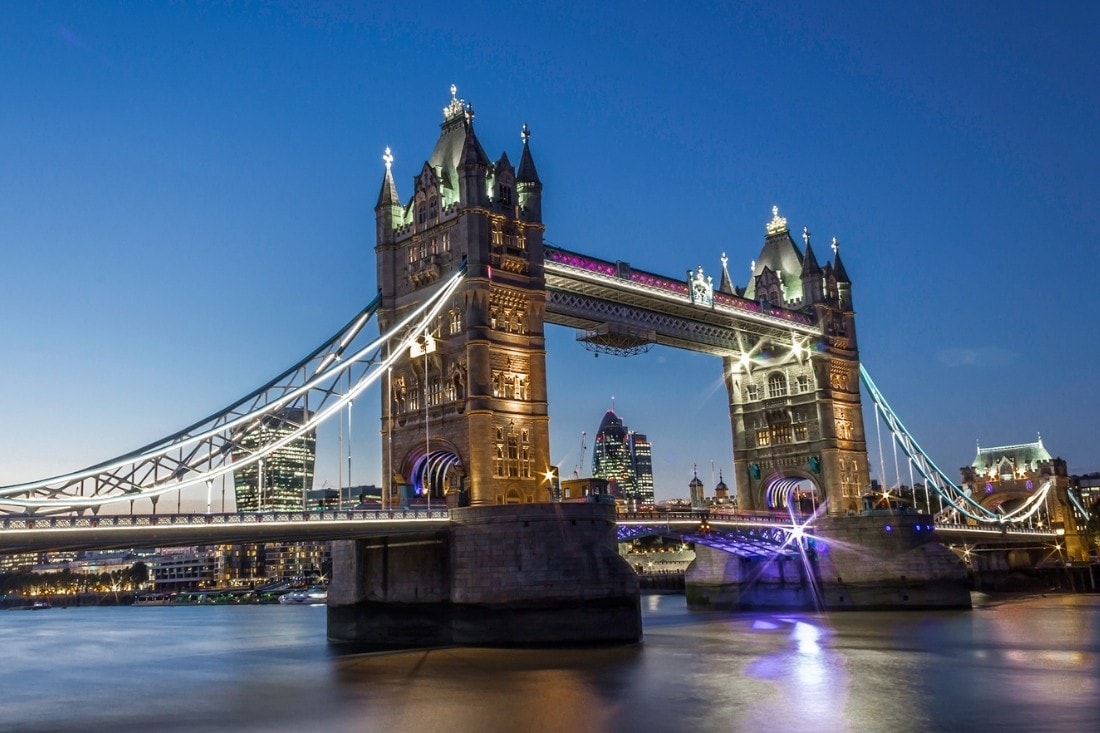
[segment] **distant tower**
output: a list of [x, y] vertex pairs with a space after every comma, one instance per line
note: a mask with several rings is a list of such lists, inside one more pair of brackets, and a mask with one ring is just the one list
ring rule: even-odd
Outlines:
[[[306, 492], [312, 489], [315, 462], [316, 432], [311, 430], [262, 459], [234, 471], [234, 484], [236, 504], [238, 512], [277, 511], [301, 511], [304, 507]], [[235, 440], [240, 449], [234, 459], [251, 454], [261, 447], [286, 437], [310, 417], [303, 408], [289, 408], [277, 414], [269, 415], [239, 431]]]
[[636, 496], [638, 505], [654, 505], [654, 486], [652, 466], [652, 454], [651, 445], [646, 435], [630, 431], [627, 436], [627, 442], [631, 458], [636, 487]]
[[630, 431], [613, 410], [607, 410], [597, 432], [593, 449], [593, 478], [600, 478], [615, 482], [624, 499], [636, 506], [654, 504], [654, 493], [651, 446], [646, 435]]
[[785, 220], [773, 206], [773, 216], [766, 226], [765, 242], [743, 296], [757, 301], [765, 314], [772, 306], [803, 311], [813, 316], [821, 329], [820, 336], [786, 347], [766, 342], [758, 344], [753, 354], [724, 359], [734, 438], [736, 488], [740, 509], [768, 509], [773, 487], [793, 487], [798, 479], [811, 482], [819, 503], [826, 498], [831, 515], [859, 510], [859, 497], [870, 484], [859, 384], [859, 358], [850, 283], [834, 238], [833, 260], [821, 268], [812, 249], [810, 231], [804, 230], [805, 255], [791, 237]]
[[718, 482], [715, 486], [715, 499], [720, 501], [720, 503], [725, 503], [729, 498], [729, 492], [728, 487], [725, 483], [720, 472]]
[[593, 448], [593, 462], [592, 477], [615, 482], [625, 500], [636, 499], [636, 484], [628, 439], [628, 432], [622, 421], [613, 410], [607, 410], [596, 433]]
[[423, 300], [426, 294], [465, 263], [468, 274], [447, 310], [429, 329], [434, 349], [427, 357], [397, 361], [382, 397], [383, 476], [387, 497], [398, 484], [454, 505], [548, 502], [550, 467], [545, 363], [542, 188], [529, 147], [530, 131], [524, 124], [519, 167], [514, 169], [505, 153], [494, 163], [488, 157], [474, 131], [474, 111], [452, 88], [435, 147], [413, 180], [413, 195], [402, 204], [391, 171], [394, 156], [386, 149], [386, 171], [375, 210], [377, 227], [376, 261], [382, 304], [377, 317], [383, 333]]
[[705, 504], [704, 487], [704, 483], [698, 478], [697, 470], [693, 473], [693, 477], [689, 484], [689, 497], [692, 508], [704, 508]]

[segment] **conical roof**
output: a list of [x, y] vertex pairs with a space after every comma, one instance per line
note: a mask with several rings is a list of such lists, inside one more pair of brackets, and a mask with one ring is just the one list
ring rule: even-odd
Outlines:
[[530, 130], [525, 123], [521, 133], [523, 140], [523, 149], [519, 167], [517, 173], [517, 181], [541, 184], [529, 147]]
[[785, 296], [788, 301], [800, 300], [802, 296], [802, 288], [801, 277], [803, 265], [803, 254], [789, 234], [786, 219], [778, 216], [778, 207], [773, 207], [773, 218], [766, 226], [766, 236], [764, 245], [753, 269], [752, 277], [745, 290], [744, 298], [756, 299], [755, 286], [757, 277], [767, 269], [779, 274], [785, 287]]

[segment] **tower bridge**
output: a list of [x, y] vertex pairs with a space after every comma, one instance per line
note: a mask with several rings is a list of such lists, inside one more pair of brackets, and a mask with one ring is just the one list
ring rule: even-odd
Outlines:
[[[382, 510], [391, 510], [409, 494], [449, 510], [441, 542], [381, 552], [368, 536], [387, 531], [363, 518], [360, 539], [337, 541], [328, 625], [333, 639], [405, 644], [637, 639], [640, 631], [636, 578], [614, 551], [617, 521], [609, 506], [552, 504], [545, 324], [573, 327], [585, 347], [623, 356], [658, 345], [716, 356], [727, 390], [738, 502], [742, 511], [788, 510], [793, 491], [812, 493], [821, 512], [812, 529], [831, 549], [803, 567], [800, 589], [780, 570], [776, 595], [745, 596], [763, 553], [792, 558], [791, 538], [807, 528], [750, 526], [691, 534], [705, 550], [692, 575], [696, 603], [803, 603], [813, 598], [832, 608], [969, 605], [959, 560], [934, 538], [930, 519], [913, 513], [894, 519], [862, 511], [862, 495], [870, 483], [861, 383], [896, 441], [955, 519], [998, 529], [1027, 521], [1043, 505], [1082, 555], [1070, 494], [1045, 482], [1010, 506], [984, 503], [943, 474], [918, 446], [860, 363], [851, 282], [834, 238], [829, 259], [819, 261], [807, 228], [798, 245], [775, 207], [749, 283], [736, 286], [723, 263], [717, 280], [697, 265], [682, 276], [665, 276], [544, 242], [542, 187], [525, 124], [518, 166], [505, 154], [490, 160], [475, 131], [473, 112], [452, 87], [435, 147], [414, 176], [412, 194], [402, 199], [393, 174], [394, 158], [388, 149], [375, 211], [378, 296], [338, 332], [276, 378], [216, 414], [138, 450], [79, 471], [0, 488], [0, 513], [34, 519], [96, 516], [104, 507], [147, 500], [153, 508], [166, 493], [210, 491], [214, 481], [254, 466], [262, 495], [263, 462], [345, 411], [375, 384], [380, 401]], [[427, 627], [443, 630], [431, 638], [417, 636]], [[367, 335], [367, 323], [377, 324], [378, 337]]]

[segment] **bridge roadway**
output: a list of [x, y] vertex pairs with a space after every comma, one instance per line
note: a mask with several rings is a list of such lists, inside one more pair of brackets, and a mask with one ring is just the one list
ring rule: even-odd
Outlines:
[[[42, 516], [10, 515], [0, 518], [0, 553], [178, 546], [264, 542], [322, 541], [341, 539], [431, 534], [445, 529], [450, 521], [449, 510], [416, 507], [405, 510], [356, 509], [328, 511], [276, 512], [254, 514], [214, 513], [144, 515], [70, 515]], [[811, 538], [815, 532], [812, 522], [795, 526], [789, 517], [774, 514], [689, 511], [681, 512], [620, 512], [618, 519], [620, 541], [647, 535], [667, 535], [708, 544], [739, 554], [750, 555], [795, 551], [788, 538], [795, 529]], [[1054, 532], [1012, 527], [990, 528], [961, 525], [936, 525], [936, 533], [947, 545], [1018, 545], [1030, 542], [1054, 545], [1059, 539]]]

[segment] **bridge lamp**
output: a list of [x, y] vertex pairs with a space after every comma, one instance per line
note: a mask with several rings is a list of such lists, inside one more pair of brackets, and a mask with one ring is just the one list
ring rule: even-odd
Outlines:
[[429, 394], [428, 378], [429, 366], [428, 355], [436, 350], [436, 344], [429, 331], [426, 328], [421, 338], [410, 344], [410, 357], [414, 358], [423, 355], [424, 359], [424, 390], [425, 450], [425, 460], [423, 476], [423, 487], [427, 495], [428, 509], [430, 513], [430, 500], [431, 490], [429, 469], [430, 451], [429, 404], [428, 406]]
[[796, 359], [801, 360], [804, 350], [802, 345], [798, 340], [794, 340], [792, 344], [791, 353]]
[[750, 371], [750, 367], [751, 363], [748, 353], [742, 352], [738, 362], [742, 369], [747, 373]]

